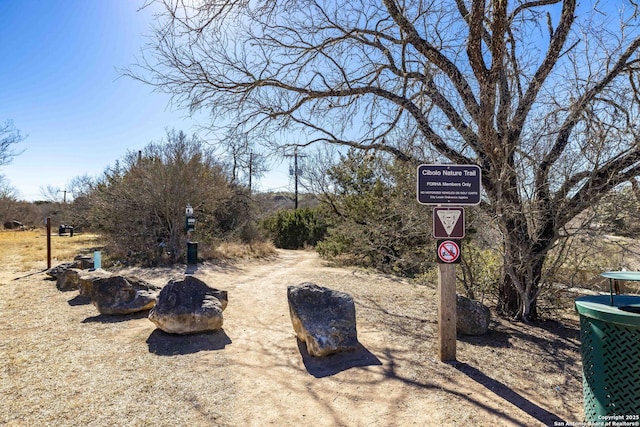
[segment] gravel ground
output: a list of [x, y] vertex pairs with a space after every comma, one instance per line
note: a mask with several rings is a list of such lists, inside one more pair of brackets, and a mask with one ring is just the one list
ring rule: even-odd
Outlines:
[[[172, 336], [157, 330], [144, 314], [125, 316], [104, 316], [74, 292], [60, 292], [45, 275], [0, 270], [0, 425], [19, 426], [397, 426], [522, 426], [553, 425], [554, 421], [582, 422], [582, 391], [577, 318], [570, 312], [565, 319], [529, 326], [494, 320], [491, 333], [484, 337], [458, 337], [458, 362], [444, 363], [437, 361], [436, 286], [419, 286], [409, 282], [356, 269], [332, 268], [309, 251], [280, 251], [274, 260], [201, 265], [194, 274], [214, 287], [230, 292], [223, 331], [185, 336]], [[350, 293], [356, 302], [359, 350], [320, 359], [310, 357], [295, 338], [286, 303], [286, 287], [306, 281]], [[185, 273], [179, 269], [130, 269], [126, 271], [159, 286]]]

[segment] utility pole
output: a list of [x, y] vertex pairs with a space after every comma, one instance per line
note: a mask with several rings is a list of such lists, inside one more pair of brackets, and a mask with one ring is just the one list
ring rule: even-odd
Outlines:
[[253, 152], [250, 152], [249, 163], [249, 184], [248, 182], [249, 191], [251, 194], [252, 184], [252, 174], [253, 156]]
[[301, 154], [299, 155], [297, 151], [297, 147], [294, 147], [294, 155], [284, 155], [287, 157], [294, 157], [294, 164], [293, 168], [290, 168], [290, 175], [294, 175], [294, 179], [295, 201], [294, 207], [297, 211], [298, 207], [298, 176], [303, 174], [298, 165], [298, 157], [307, 157]]

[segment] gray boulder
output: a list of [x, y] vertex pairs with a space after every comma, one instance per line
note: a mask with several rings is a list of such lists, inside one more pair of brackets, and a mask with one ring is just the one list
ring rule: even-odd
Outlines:
[[69, 291], [78, 290], [79, 284], [79, 274], [80, 270], [75, 268], [66, 268], [57, 273], [56, 278], [56, 288], [61, 291]]
[[228, 297], [227, 291], [219, 290], [208, 286], [205, 282], [192, 276], [187, 276], [181, 281], [173, 280], [163, 287], [160, 293], [156, 304], [149, 314], [149, 318], [157, 327], [165, 332], [175, 334], [188, 334], [221, 329], [223, 324], [223, 310], [227, 307]]
[[67, 263], [63, 263], [57, 266], [51, 268], [46, 271], [46, 274], [52, 278], [57, 280], [58, 276], [67, 269], [76, 268], [78, 267], [77, 263], [73, 262], [69, 262]]
[[489, 329], [490, 317], [490, 309], [478, 301], [470, 299], [460, 295], [457, 295], [457, 333], [464, 335], [483, 335], [487, 333]]
[[355, 305], [351, 296], [346, 293], [319, 286], [315, 284], [306, 282], [296, 286], [289, 286], [287, 293], [291, 319], [297, 338], [301, 341], [306, 343], [307, 351], [311, 356], [321, 357], [338, 352], [355, 350], [358, 345], [356, 325]]
[[49, 276], [57, 280], [58, 276], [68, 269], [77, 269], [81, 270], [93, 267], [93, 261], [91, 257], [79, 255], [74, 258], [74, 261], [60, 264], [47, 270], [46, 273]]
[[78, 255], [74, 257], [74, 263], [78, 266], [75, 268], [86, 269], [90, 269], [94, 268], [94, 264], [93, 257], [89, 255]]
[[112, 275], [111, 273], [102, 269], [97, 269], [95, 270], [84, 270], [79, 273], [78, 284], [79, 295], [84, 297], [91, 298], [93, 294], [93, 282], [98, 279], [101, 279], [111, 277]]
[[160, 288], [136, 278], [120, 276], [112, 276], [93, 280], [92, 284], [91, 301], [101, 314], [106, 314], [110, 315], [119, 314], [128, 314], [151, 309], [155, 304]]

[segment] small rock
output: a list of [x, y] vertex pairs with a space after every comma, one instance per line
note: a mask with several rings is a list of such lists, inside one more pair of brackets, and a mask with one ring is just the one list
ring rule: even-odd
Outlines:
[[460, 295], [457, 295], [457, 332], [464, 335], [483, 335], [487, 333], [489, 329], [490, 317], [490, 309], [478, 301], [470, 299]]
[[61, 291], [69, 291], [78, 290], [79, 284], [79, 274], [80, 270], [73, 268], [69, 268], [62, 270], [57, 274], [56, 281], [56, 288]]
[[54, 279], [57, 279], [60, 274], [64, 271], [71, 268], [76, 268], [77, 264], [74, 262], [70, 262], [68, 263], [64, 263], [57, 266], [51, 268], [46, 271], [46, 274]]

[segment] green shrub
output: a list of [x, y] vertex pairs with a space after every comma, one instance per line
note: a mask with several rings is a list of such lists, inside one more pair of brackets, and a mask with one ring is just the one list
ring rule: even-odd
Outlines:
[[322, 216], [317, 209], [305, 208], [294, 210], [282, 210], [278, 212], [264, 221], [264, 227], [272, 234], [275, 246], [279, 248], [288, 249], [298, 249], [307, 246], [315, 246], [319, 241], [323, 239], [326, 232], [327, 226]]

